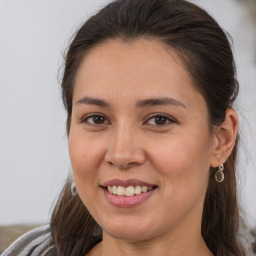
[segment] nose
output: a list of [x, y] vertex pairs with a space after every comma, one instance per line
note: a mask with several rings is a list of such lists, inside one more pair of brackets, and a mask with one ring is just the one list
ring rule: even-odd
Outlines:
[[126, 127], [120, 127], [114, 131], [113, 131], [111, 139], [107, 150], [105, 156], [105, 161], [109, 164], [118, 168], [119, 169], [128, 169], [142, 164], [145, 162], [146, 158], [145, 152], [142, 145], [138, 142], [140, 141], [139, 136], [134, 129]]

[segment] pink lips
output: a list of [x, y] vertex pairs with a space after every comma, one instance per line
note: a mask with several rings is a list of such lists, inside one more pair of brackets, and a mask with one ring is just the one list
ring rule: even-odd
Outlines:
[[[136, 179], [122, 180], [117, 179], [113, 179], [103, 183], [101, 187], [105, 195], [108, 202], [114, 206], [124, 208], [134, 207], [144, 202], [145, 201], [156, 191], [156, 185], [147, 183]], [[114, 195], [107, 190], [106, 187], [109, 186], [114, 186], [112, 185], [128, 187], [129, 186], [142, 186], [155, 187], [151, 190], [147, 192], [132, 196], [120, 196]]]

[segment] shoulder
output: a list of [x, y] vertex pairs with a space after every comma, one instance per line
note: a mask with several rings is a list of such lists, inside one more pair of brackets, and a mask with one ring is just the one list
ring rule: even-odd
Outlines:
[[51, 230], [50, 225], [46, 225], [32, 230], [22, 236], [17, 240], [8, 248], [0, 255], [2, 256], [53, 256], [57, 256], [56, 250], [55, 250], [51, 234]]

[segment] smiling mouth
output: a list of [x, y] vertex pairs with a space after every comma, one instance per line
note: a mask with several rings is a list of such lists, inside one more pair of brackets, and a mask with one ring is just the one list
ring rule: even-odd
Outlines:
[[128, 187], [114, 185], [112, 186], [102, 187], [110, 193], [117, 196], [122, 196], [131, 197], [136, 195], [140, 195], [140, 194], [148, 192], [158, 187], [156, 186], [138, 186], [140, 185], [134, 186], [126, 186]]

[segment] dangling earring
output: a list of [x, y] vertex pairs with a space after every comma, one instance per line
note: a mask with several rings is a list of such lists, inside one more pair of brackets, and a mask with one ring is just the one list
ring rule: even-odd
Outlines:
[[219, 167], [218, 171], [215, 173], [215, 180], [220, 183], [223, 182], [224, 178], [225, 177], [223, 172], [224, 168], [224, 166], [222, 163]]
[[71, 190], [72, 196], [78, 195], [77, 194], [77, 192], [76, 187], [74, 182], [72, 182], [71, 186]]

